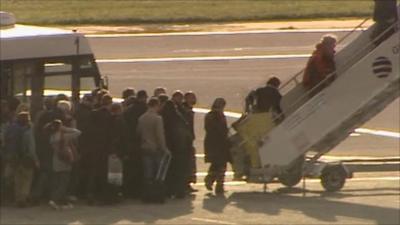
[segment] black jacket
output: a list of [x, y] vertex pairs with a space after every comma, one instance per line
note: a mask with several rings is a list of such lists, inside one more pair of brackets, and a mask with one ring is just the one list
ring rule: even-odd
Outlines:
[[397, 11], [396, 0], [374, 0], [375, 2], [374, 13], [373, 17], [374, 21], [382, 23], [382, 22], [385, 23], [393, 19], [398, 19]]
[[266, 87], [258, 88], [255, 93], [256, 101], [256, 110], [259, 112], [269, 112], [271, 108], [276, 112], [280, 114], [282, 111], [280, 106], [280, 102], [282, 97], [278, 90], [278, 89], [275, 88], [270, 86], [264, 86]]
[[230, 144], [228, 138], [228, 130], [226, 118], [222, 113], [215, 111], [210, 111], [205, 118], [205, 129], [206, 133], [204, 141], [205, 161], [213, 163], [223, 163], [231, 161], [230, 148]]
[[165, 129], [167, 145], [169, 149], [173, 154], [177, 152], [182, 152], [188, 149], [190, 144], [193, 139], [192, 133], [189, 122], [186, 119], [183, 113], [183, 109], [179, 106], [175, 104], [170, 100], [166, 102], [166, 103], [161, 113], [163, 120]]

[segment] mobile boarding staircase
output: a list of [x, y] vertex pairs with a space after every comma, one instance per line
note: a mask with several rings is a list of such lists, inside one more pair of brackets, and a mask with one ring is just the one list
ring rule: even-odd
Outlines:
[[[381, 34], [377, 39], [386, 33], [395, 30], [388, 38], [376, 46], [375, 41], [370, 38], [376, 24], [364, 31], [352, 42], [336, 54], [336, 72], [330, 76], [336, 75], [336, 80], [316, 95], [310, 98], [309, 92], [304, 89], [301, 83], [303, 73], [301, 71], [281, 87], [283, 98], [281, 103], [286, 119], [263, 134], [258, 141], [258, 147], [259, 167], [249, 166], [246, 170], [246, 180], [250, 183], [269, 183], [278, 178], [279, 182], [287, 186], [293, 186], [300, 182], [303, 177], [319, 177], [324, 188], [328, 191], [336, 191], [341, 189], [345, 183], [345, 179], [352, 176], [352, 172], [340, 162], [336, 164], [325, 163], [317, 159], [328, 152], [345, 139], [356, 129], [380, 112], [400, 95], [400, 26], [398, 21]], [[235, 147], [240, 149], [242, 143], [236, 138]], [[306, 160], [305, 154], [312, 155]]]

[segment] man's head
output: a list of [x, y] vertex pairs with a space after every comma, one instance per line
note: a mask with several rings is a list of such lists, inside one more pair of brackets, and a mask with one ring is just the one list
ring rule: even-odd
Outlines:
[[175, 104], [180, 105], [183, 103], [184, 96], [182, 92], [183, 91], [177, 90], [172, 94], [172, 98], [171, 99]]
[[223, 98], [216, 98], [213, 103], [211, 109], [214, 111], [223, 112], [226, 104], [226, 100]]
[[274, 76], [272, 76], [272, 78], [271, 76], [267, 82], [267, 85], [274, 86], [272, 87], [278, 88], [279, 88], [279, 87], [281, 83], [280, 79]]
[[128, 89], [127, 87], [124, 91], [123, 89], [122, 96], [122, 97], [125, 101], [128, 97], [132, 96], [135, 96], [136, 92], [135, 94], [135, 89], [130, 87]]
[[188, 93], [187, 91], [184, 95], [184, 101], [190, 106], [194, 106], [197, 102], [197, 98], [195, 94], [193, 93], [195, 92], [190, 91]]
[[160, 110], [160, 102], [158, 98], [154, 97], [150, 98], [150, 99], [147, 104], [150, 111], [151, 110], [155, 112], [159, 112]]
[[55, 104], [56, 104], [60, 101], [68, 101], [70, 100], [68, 96], [64, 94], [58, 94], [55, 98]]
[[92, 106], [93, 104], [93, 98], [91, 94], [85, 94], [82, 99], [81, 102], [82, 104], [88, 106]]
[[148, 96], [146, 91], [144, 90], [140, 90], [139, 92], [138, 90], [137, 97], [137, 101], [139, 102], [146, 103], [147, 101]]
[[54, 109], [55, 105], [55, 101], [53, 97], [49, 96], [50, 97], [46, 97], [44, 100], [44, 103], [43, 103], [46, 110], [50, 110]]
[[101, 106], [107, 108], [109, 110], [111, 110], [111, 106], [113, 102], [112, 97], [110, 95], [106, 94], [102, 96], [101, 101]]
[[158, 88], [154, 89], [154, 97], [157, 97], [162, 94], [166, 94], [167, 92], [166, 88], [162, 87], [156, 87]]
[[63, 113], [67, 113], [67, 114], [71, 113], [72, 109], [72, 106], [70, 102], [65, 100], [60, 100], [59, 102], [58, 100], [57, 107], [57, 108], [61, 110]]
[[122, 107], [121, 103], [112, 103], [110, 109], [111, 114], [114, 115], [120, 115], [122, 112]]
[[25, 111], [23, 111], [18, 113], [16, 119], [17, 123], [23, 126], [25, 126], [29, 125], [30, 121], [30, 116], [29, 112]]
[[169, 97], [165, 94], [160, 94], [158, 97], [159, 100], [161, 105], [166, 103], [169, 99]]
[[102, 98], [104, 95], [108, 95], [109, 94], [108, 90], [104, 89], [96, 89], [92, 91], [92, 95], [94, 99], [94, 104], [102, 104]]

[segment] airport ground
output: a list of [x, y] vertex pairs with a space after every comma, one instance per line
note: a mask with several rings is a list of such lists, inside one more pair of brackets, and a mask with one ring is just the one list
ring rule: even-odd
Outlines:
[[[250, 90], [264, 84], [269, 75], [276, 75], [285, 81], [303, 68], [315, 44], [326, 31], [310, 30], [289, 31], [238, 32], [167, 35], [169, 34], [112, 36], [102, 35], [93, 35], [89, 39], [99, 62], [100, 70], [109, 77], [111, 93], [118, 98], [123, 88], [130, 86], [151, 92], [156, 86], [165, 86], [170, 93], [175, 89], [195, 91], [199, 99], [198, 107], [207, 108], [215, 97], [223, 97], [227, 99], [227, 110], [234, 112], [241, 112], [244, 98]], [[270, 184], [266, 193], [262, 193], [262, 185], [239, 182], [231, 182], [229, 177], [225, 197], [217, 197], [206, 191], [199, 175], [199, 182], [196, 186], [200, 191], [190, 198], [183, 200], [170, 200], [166, 205], [147, 205], [134, 201], [126, 201], [115, 206], [91, 207], [79, 203], [73, 211], [55, 212], [45, 206], [21, 210], [9, 207], [1, 208], [1, 224], [179, 224], [400, 224], [400, 186], [399, 171], [379, 173], [358, 173], [353, 179], [349, 179], [343, 190], [337, 193], [325, 193], [317, 180], [307, 180], [305, 192], [300, 184], [293, 189], [288, 189], [278, 184]], [[399, 156], [400, 144], [398, 135], [400, 128], [399, 98], [382, 112], [362, 127], [377, 131], [389, 131], [391, 135], [381, 132], [371, 134], [355, 133], [329, 153], [333, 157], [370, 157]], [[196, 113], [196, 143], [199, 172], [206, 172], [206, 167], [202, 160], [203, 122], [203, 114]], [[338, 46], [339, 50], [360, 32], [357, 32]], [[333, 31], [340, 37], [345, 35], [347, 31]], [[229, 118], [231, 123], [235, 118]]]

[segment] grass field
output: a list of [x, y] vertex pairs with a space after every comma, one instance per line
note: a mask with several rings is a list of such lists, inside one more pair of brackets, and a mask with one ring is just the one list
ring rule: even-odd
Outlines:
[[129, 24], [152, 23], [190, 23], [213, 22], [250, 21], [285, 20], [300, 19], [325, 19], [352, 17], [366, 17], [372, 14], [373, 0], [147, 0], [26, 0], [0, 0], [0, 7], [2, 11], [9, 11], [15, 13], [19, 23], [32, 24]]

